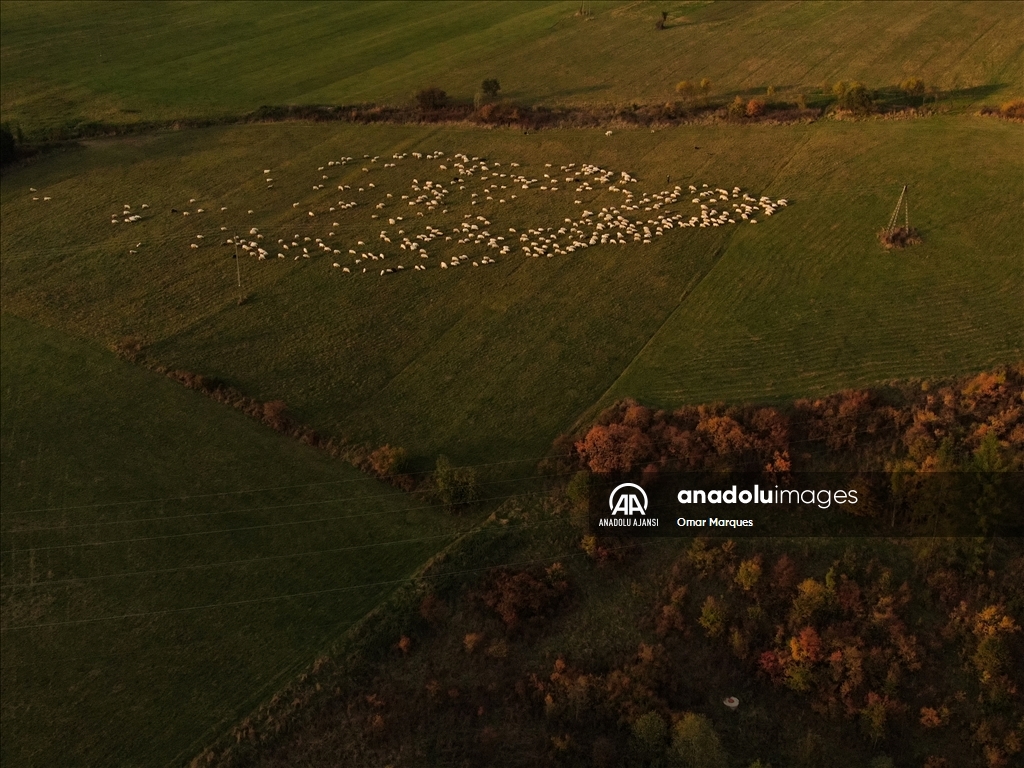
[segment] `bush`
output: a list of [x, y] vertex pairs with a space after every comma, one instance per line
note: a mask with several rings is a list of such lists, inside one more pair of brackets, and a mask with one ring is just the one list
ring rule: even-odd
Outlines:
[[443, 109], [448, 103], [448, 96], [446, 92], [436, 87], [432, 87], [423, 89], [416, 93], [415, 98], [420, 109], [425, 111]]
[[402, 447], [394, 447], [387, 444], [373, 451], [369, 457], [370, 466], [374, 474], [382, 478], [389, 477], [401, 472], [407, 458], [407, 452]]
[[738, 120], [743, 118], [746, 113], [746, 104], [738, 94], [728, 108], [728, 117], [731, 119]]
[[470, 467], [454, 467], [446, 456], [438, 457], [432, 478], [434, 494], [437, 501], [449, 512], [476, 501], [478, 493], [476, 471]]
[[464, 638], [463, 643], [465, 649], [468, 654], [473, 654], [485, 639], [485, 635], [482, 633], [467, 633]]
[[913, 227], [898, 227], [891, 230], [885, 229], [879, 231], [878, 236], [880, 241], [886, 249], [901, 249], [913, 245], [919, 244], [923, 241], [917, 229]]
[[128, 336], [114, 343], [111, 347], [115, 354], [131, 362], [137, 362], [142, 358], [144, 346], [144, 343], [140, 337], [134, 336]]
[[764, 101], [756, 99], [751, 99], [746, 106], [746, 116], [750, 118], [757, 118], [764, 114], [765, 110], [765, 105]]
[[508, 118], [506, 111], [502, 109], [502, 105], [494, 103], [489, 103], [479, 107], [478, 116], [481, 121], [489, 124], [496, 123]]
[[280, 400], [265, 402], [262, 408], [263, 411], [262, 416], [264, 422], [274, 430], [280, 432], [284, 432], [290, 429], [293, 425], [293, 421], [287, 412], [287, 406], [285, 402]]
[[1007, 102], [1000, 106], [999, 113], [1002, 117], [1010, 119], [1024, 120], [1024, 99], [1020, 99]]

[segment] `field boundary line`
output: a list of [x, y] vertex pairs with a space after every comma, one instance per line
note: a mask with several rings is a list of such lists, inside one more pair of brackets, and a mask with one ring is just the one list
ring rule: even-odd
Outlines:
[[593, 418], [594, 411], [653, 341], [665, 326], [679, 310], [686, 301], [699, 286], [714, 270], [724, 257], [726, 247], [732, 236], [731, 234], [726, 238], [726, 242], [721, 248], [710, 268], [695, 280], [691, 280], [690, 284], [685, 288], [676, 305], [666, 316], [662, 323], [653, 331], [648, 339], [644, 344], [622, 369], [616, 377], [594, 402], [573, 423], [571, 429], [575, 430], [584, 422]]
[[[623, 368], [618, 375], [593, 403], [573, 422], [571, 429], [575, 430], [586, 420], [593, 417], [595, 409], [601, 404], [616, 385], [637, 361], [669, 322], [704, 281], [710, 276], [725, 257], [730, 243], [738, 229], [733, 228], [727, 236], [716, 259], [709, 269], [694, 282], [685, 289], [677, 304], [653, 333], [641, 348]], [[795, 147], [787, 159], [764, 187], [766, 193], [785, 169], [792, 163], [799, 152], [810, 142], [812, 135], [808, 135], [806, 139]]]

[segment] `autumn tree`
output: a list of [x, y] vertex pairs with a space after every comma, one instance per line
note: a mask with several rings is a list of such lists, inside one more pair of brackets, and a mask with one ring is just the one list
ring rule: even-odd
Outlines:
[[721, 635], [725, 628], [726, 618], [726, 614], [724, 609], [720, 600], [709, 594], [702, 607], [699, 622], [704, 629], [708, 636], [712, 638]]
[[615, 423], [605, 426], [600, 424], [592, 427], [584, 439], [576, 444], [577, 451], [592, 471], [601, 473], [618, 472], [629, 472], [636, 466], [647, 461], [652, 454], [653, 444], [649, 436], [638, 427]]
[[900, 88], [909, 99], [922, 99], [922, 104], [926, 88], [924, 81], [916, 76], [905, 80], [901, 83]]
[[702, 102], [706, 107], [709, 102], [709, 97], [712, 85], [710, 79], [706, 78], [702, 78], [699, 84]]
[[688, 104], [692, 104], [694, 100], [696, 92], [696, 88], [692, 82], [684, 79], [678, 83], [675, 88], [676, 91], [684, 103]]
[[726, 768], [728, 760], [719, 738], [708, 718], [703, 715], [687, 712], [673, 727], [671, 745], [668, 753], [669, 765], [675, 768]]
[[760, 579], [762, 570], [761, 565], [761, 558], [759, 555], [741, 562], [735, 577], [735, 581], [744, 591], [749, 592], [754, 589]]

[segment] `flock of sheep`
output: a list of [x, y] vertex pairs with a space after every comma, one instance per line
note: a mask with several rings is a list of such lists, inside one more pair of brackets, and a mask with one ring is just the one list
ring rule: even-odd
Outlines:
[[[617, 173], [590, 163], [545, 166], [536, 174], [527, 173], [518, 162], [503, 163], [461, 153], [449, 157], [439, 151], [428, 153], [397, 153], [381, 164], [381, 157], [364, 155], [362, 164], [347, 156], [318, 167], [312, 192], [343, 198], [331, 203], [291, 203], [292, 209], [300, 209], [303, 233], [275, 238], [248, 224], [248, 234], [229, 233], [228, 226], [219, 226], [223, 245], [257, 260], [326, 257], [332, 267], [346, 274], [388, 275], [407, 270], [448, 269], [470, 264], [475, 267], [487, 266], [516, 252], [532, 258], [552, 258], [603, 245], [649, 244], [672, 229], [717, 227], [746, 223], [756, 224], [759, 216], [772, 216], [789, 201], [750, 196], [739, 187], [678, 186], [652, 193], [633, 191], [639, 180], [623, 170]], [[492, 223], [507, 211], [512, 215], [529, 195], [553, 195], [571, 193], [573, 205], [584, 206], [584, 196], [595, 210], [581, 209], [577, 215], [518, 229]], [[411, 160], [421, 167], [407, 188], [389, 192], [380, 187], [390, 175], [383, 172]], [[343, 213], [357, 209], [369, 212], [375, 235], [351, 235], [355, 222], [342, 223]], [[127, 206], [111, 215], [111, 224], [133, 224], [145, 219]], [[351, 163], [361, 167], [361, 182], [337, 184], [337, 194], [327, 187], [332, 175], [352, 177]], [[200, 249], [210, 232], [194, 232], [190, 237], [190, 249]], [[188, 210], [171, 209], [174, 215], [201, 217], [207, 211], [200, 207]], [[273, 170], [264, 168], [262, 178], [267, 189], [274, 189]], [[554, 213], [561, 207], [554, 197], [541, 210]], [[687, 197], [695, 208], [686, 213]], [[462, 207], [461, 221], [452, 221]]]

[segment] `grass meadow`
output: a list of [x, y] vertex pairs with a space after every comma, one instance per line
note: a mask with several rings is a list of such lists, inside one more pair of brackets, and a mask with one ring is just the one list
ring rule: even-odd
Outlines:
[[[100, 141], [8, 174], [3, 185], [3, 311], [107, 344], [139, 336], [155, 361], [224, 379], [262, 400], [284, 399], [305, 423], [351, 439], [403, 445], [424, 468], [441, 452], [462, 463], [532, 462], [593, 403], [627, 395], [668, 405], [714, 399], [753, 400], [812, 395], [899, 377], [929, 377], [976, 369], [1021, 356], [1021, 209], [1011, 203], [1021, 166], [1019, 129], [1010, 124], [964, 116], [912, 121], [625, 131], [557, 131], [531, 135], [509, 130], [283, 124], [209, 129]], [[323, 235], [328, 223], [305, 212], [343, 194], [372, 202], [389, 190], [395, 197], [379, 215], [400, 215], [411, 178], [440, 178], [439, 161], [406, 159], [394, 170], [381, 167], [393, 152], [466, 151], [499, 162], [518, 161], [534, 178], [567, 162], [589, 162], [638, 176], [637, 192], [702, 183], [792, 199], [792, 205], [754, 225], [674, 230], [649, 245], [599, 246], [550, 259], [526, 259], [516, 249], [487, 268], [349, 276], [331, 267], [332, 258], [242, 260], [242, 306], [231, 247], [217, 244], [224, 234], [257, 225], [272, 245], [280, 235]], [[587, 193], [526, 191], [503, 205], [455, 191], [439, 210], [397, 224], [448, 230], [469, 216], [489, 215], [492, 233], [554, 223], [621, 202], [621, 195], [599, 190]], [[910, 184], [912, 222], [924, 231], [924, 246], [889, 254], [875, 241], [904, 183]], [[375, 239], [384, 224], [371, 204], [325, 216], [338, 221], [334, 247]], [[358, 162], [330, 171], [328, 185], [378, 183], [363, 194], [311, 189], [330, 157], [382, 155], [367, 174]], [[152, 206], [139, 224], [110, 226], [110, 211], [146, 202]], [[434, 259], [467, 251], [454, 241], [430, 244]], [[169, 211], [201, 205], [208, 212], [187, 218]], [[686, 199], [675, 210], [697, 209]], [[262, 178], [272, 168], [273, 190]]]
[[[0, 539], [1, 761], [5, 765], [181, 765], [282, 687], [479, 517], [442, 515], [422, 503], [107, 350], [126, 339], [139, 340], [149, 362], [219, 378], [261, 401], [283, 400], [300, 422], [330, 436], [407, 448], [412, 471], [427, 471], [440, 453], [478, 468], [484, 483], [531, 475], [554, 441], [622, 396], [666, 408], [714, 400], [776, 402], [900, 379], [949, 377], [1024, 358], [1023, 136], [1019, 124], [968, 113], [1024, 94], [1024, 19], [1015, 3], [586, 2], [593, 16], [575, 16], [581, 3], [36, 3], [0, 2], [0, 111], [30, 138], [89, 122], [116, 124], [239, 116], [264, 104], [411, 103], [414, 91], [433, 84], [468, 102], [485, 78], [499, 78], [502, 98], [521, 104], [586, 106], [674, 101], [674, 83], [708, 77], [715, 101], [763, 94], [769, 85], [790, 102], [846, 78], [880, 89], [914, 76], [944, 91], [935, 116], [798, 123], [681, 125], [673, 128], [521, 130], [467, 126], [282, 122], [157, 131], [66, 144], [6, 169], [0, 182], [0, 308], [2, 316]], [[651, 242], [592, 247], [552, 258], [524, 258], [518, 238], [526, 229], [568, 227], [583, 211], [623, 206], [622, 193], [562, 182], [560, 167], [571, 163], [629, 172], [634, 195], [705, 184], [791, 202], [753, 225], [673, 229]], [[596, 581], [563, 640], [602, 651], [635, 638], [635, 587], [622, 580], [608, 601]], [[449, 235], [465, 221], [507, 238], [511, 254], [437, 238], [423, 263], [397, 250], [399, 228], [411, 237], [429, 225]], [[479, 175], [459, 191], [450, 160], [459, 151], [539, 180], [529, 190], [483, 191]], [[876, 239], [905, 184], [922, 245], [886, 253]], [[498, 523], [473, 532], [483, 554], [554, 553], [567, 534], [501, 538]], [[407, 270], [385, 276], [356, 268], [348, 249], [384, 251]], [[442, 206], [413, 208], [400, 197], [431, 179], [450, 189]], [[339, 254], [276, 259], [278, 238], [309, 245], [319, 236]], [[269, 259], [235, 258], [226, 236], [263, 233]], [[463, 254], [496, 263], [439, 270], [438, 261]], [[699, 214], [687, 193], [664, 210]], [[671, 547], [650, 556], [652, 570], [669, 561]], [[628, 216], [640, 225], [657, 213], [640, 209]], [[126, 203], [142, 220], [123, 224]], [[669, 28], [653, 28], [664, 9]]]
[[[1013, 2], [920, 2], [742, 2], [586, 3], [593, 16], [576, 17], [580, 2], [334, 3], [312, 4], [273, 3], [208, 5], [188, 3], [3, 2], [2, 44], [4, 69], [0, 101], [5, 120], [16, 121], [27, 133], [84, 122], [131, 123], [140, 120], [211, 117], [240, 114], [267, 104], [408, 103], [417, 89], [436, 84], [458, 99], [471, 100], [484, 78], [499, 78], [503, 97], [525, 104], [657, 103], [675, 99], [674, 86], [680, 80], [710, 78], [716, 98], [762, 94], [769, 85], [790, 100], [842, 79], [859, 79], [874, 88], [894, 85], [912, 76], [953, 95], [952, 104], [996, 103], [1022, 94], [1024, 21]], [[669, 27], [660, 31], [653, 26], [663, 10], [669, 12]]]
[[157, 375], [134, 366], [90, 343], [5, 315], [2, 340], [2, 604], [2, 763], [13, 766], [180, 764], [313, 659], [471, 521], [440, 515], [401, 493]]
[[[681, 402], [777, 400], [814, 395], [888, 380], [937, 377], [982, 368], [1024, 356], [1024, 315], [1019, 300], [1024, 294], [1024, 211], [1020, 203], [1021, 154], [1024, 142], [1019, 130], [967, 120], [909, 123], [893, 126], [836, 125], [806, 132], [806, 141], [771, 181], [774, 194], [797, 194], [799, 201], [769, 228], [740, 228], [713, 269], [672, 314], [601, 401], [605, 402], [632, 395], [668, 408]], [[884, 252], [867, 223], [880, 230], [902, 182], [909, 183], [910, 222], [922, 232], [924, 243], [903, 252]], [[746, 140], [756, 145], [755, 131]]]

